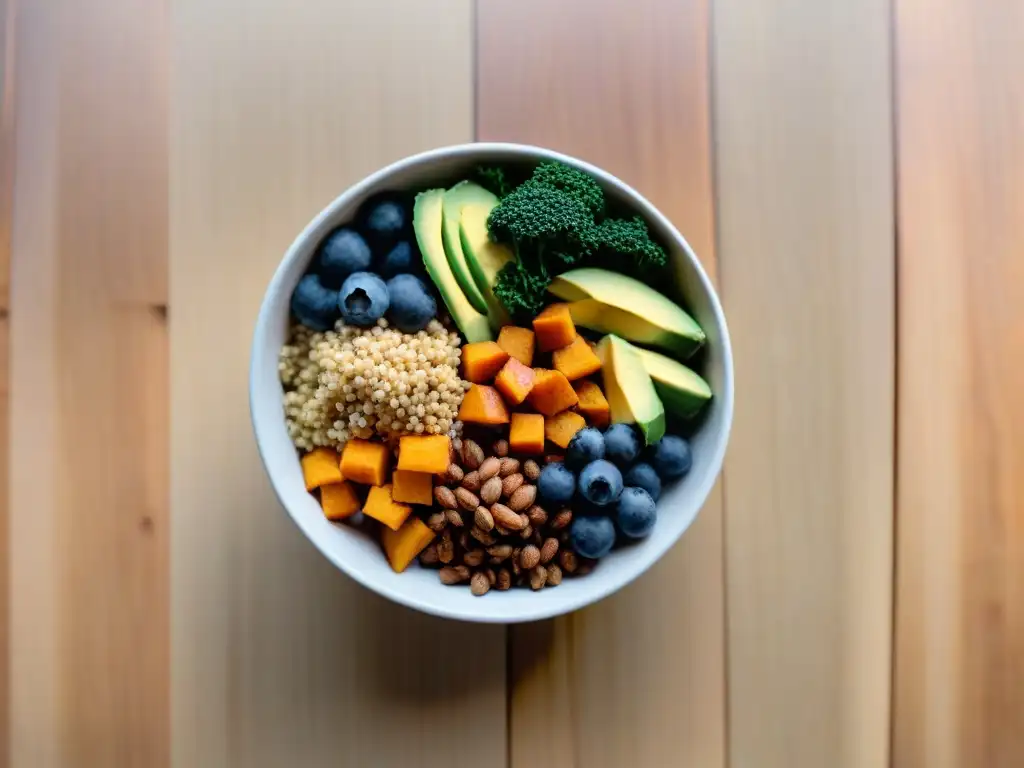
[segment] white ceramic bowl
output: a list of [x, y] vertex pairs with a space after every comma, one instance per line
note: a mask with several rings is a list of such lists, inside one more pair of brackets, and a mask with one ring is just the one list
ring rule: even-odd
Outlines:
[[[468, 621], [505, 623], [536, 620], [570, 612], [608, 596], [638, 577], [662, 556], [692, 524], [720, 472], [728, 440], [733, 410], [733, 369], [726, 320], [712, 284], [686, 240], [659, 211], [631, 187], [597, 167], [553, 151], [525, 145], [476, 143], [440, 148], [400, 160], [355, 184], [330, 203], [299, 235], [288, 250], [269, 285], [256, 322], [250, 370], [250, 409], [259, 451], [275, 491], [291, 518], [325, 557], [361, 584], [396, 602], [434, 615]], [[413, 565], [400, 575], [390, 569], [377, 542], [361, 532], [326, 521], [316, 499], [305, 491], [299, 460], [285, 429], [277, 356], [286, 336], [291, 293], [308, 266], [320, 241], [335, 227], [351, 220], [360, 204], [370, 195], [386, 189], [421, 189], [452, 184], [480, 164], [535, 163], [544, 160], [558, 160], [591, 173], [603, 186], [610, 201], [624, 203], [644, 217], [656, 238], [666, 245], [675, 268], [678, 296], [708, 335], [703, 373], [715, 393], [706, 420], [691, 442], [694, 459], [692, 470], [683, 480], [667, 488], [658, 503], [658, 523], [649, 538], [608, 555], [586, 578], [565, 579], [559, 587], [541, 590], [515, 589], [474, 598], [468, 588], [442, 586], [436, 572]]]

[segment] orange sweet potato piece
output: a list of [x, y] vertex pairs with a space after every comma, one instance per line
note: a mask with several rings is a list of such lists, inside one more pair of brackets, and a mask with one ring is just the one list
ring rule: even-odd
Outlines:
[[548, 306], [533, 319], [533, 328], [536, 335], [537, 343], [542, 351], [548, 351], [558, 349], [569, 345], [576, 337], [576, 331], [567, 303], [557, 303]]
[[353, 486], [349, 482], [342, 481], [337, 483], [328, 484], [321, 487], [320, 494], [321, 505], [326, 518], [333, 521], [338, 521], [349, 517], [359, 511], [361, 504]]
[[535, 376], [534, 370], [521, 362], [514, 357], [510, 357], [496, 377], [494, 384], [509, 405], [518, 405], [524, 401], [533, 387]]
[[490, 425], [505, 424], [509, 422], [509, 412], [500, 394], [494, 387], [483, 385], [473, 384], [465, 395], [459, 410], [458, 417], [462, 422]]
[[393, 500], [404, 503], [427, 505], [433, 504], [433, 474], [402, 469], [396, 469], [392, 476], [392, 496]]
[[582, 336], [578, 336], [568, 346], [555, 350], [552, 356], [554, 368], [564, 374], [570, 382], [590, 375], [601, 369], [601, 363], [594, 351]]
[[343, 477], [339, 462], [339, 456], [334, 449], [326, 447], [318, 447], [301, 457], [300, 462], [304, 478], [306, 490], [311, 491], [326, 484], [342, 482]]
[[359, 483], [380, 486], [385, 483], [390, 461], [390, 451], [383, 443], [367, 440], [353, 438], [346, 443], [342, 455], [340, 467], [344, 479]]
[[446, 435], [412, 435], [400, 437], [400, 443], [397, 469], [431, 474], [445, 472], [449, 464], [450, 438]]
[[411, 517], [396, 531], [386, 527], [382, 529], [381, 537], [382, 545], [389, 563], [395, 572], [400, 573], [404, 571], [412, 561], [433, 539], [435, 535], [422, 521], [415, 517]]
[[545, 425], [544, 418], [541, 414], [519, 413], [513, 413], [511, 419], [509, 438], [511, 452], [525, 454], [540, 454], [544, 453]]
[[545, 419], [544, 428], [545, 438], [565, 450], [575, 434], [586, 426], [586, 420], [575, 411], [565, 410], [552, 417]]
[[510, 355], [494, 341], [486, 341], [466, 344], [462, 348], [462, 360], [463, 378], [474, 383], [486, 383], [492, 380]]
[[584, 415], [591, 425], [600, 428], [606, 428], [610, 423], [610, 406], [603, 392], [595, 382], [588, 380], [573, 382], [573, 387], [579, 399], [578, 410]]
[[528, 397], [528, 401], [537, 411], [546, 416], [552, 416], [578, 403], [578, 398], [570, 383], [561, 372], [547, 369], [535, 369], [535, 378], [534, 385]]
[[500, 329], [497, 344], [511, 357], [516, 359], [525, 366], [532, 366], [535, 344], [535, 336], [532, 330], [525, 328], [513, 326], [505, 326]]
[[382, 523], [393, 530], [397, 531], [411, 514], [411, 506], [394, 501], [392, 494], [392, 485], [387, 485], [371, 487], [363, 509], [364, 514]]

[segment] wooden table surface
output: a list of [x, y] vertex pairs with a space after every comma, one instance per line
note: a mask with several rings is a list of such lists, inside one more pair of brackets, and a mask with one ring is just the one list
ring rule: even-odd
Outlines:
[[[89, 0], [2, 0], [3, 94], [0, 140], [0, 362], [5, 367], [0, 492], [5, 500], [0, 552], [0, 764], [21, 768], [363, 766], [558, 768], [1021, 768], [1024, 755], [1024, 4], [1016, 0], [375, 0]], [[639, 188], [683, 230], [718, 283], [734, 337], [737, 384], [736, 422], [722, 480], [694, 527], [651, 573], [600, 605], [558, 620], [508, 628], [460, 625], [401, 610], [358, 587], [321, 558], [280, 510], [260, 469], [248, 421], [246, 376], [251, 328], [266, 282], [295, 233], [343, 188], [379, 166], [422, 149], [476, 139], [538, 142], [600, 164]]]

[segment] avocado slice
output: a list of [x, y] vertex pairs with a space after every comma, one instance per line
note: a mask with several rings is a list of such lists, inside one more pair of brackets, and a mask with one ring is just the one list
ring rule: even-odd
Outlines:
[[603, 337], [597, 345], [596, 353], [601, 361], [605, 395], [609, 403], [612, 423], [635, 423], [641, 431], [648, 445], [658, 441], [664, 436], [666, 427], [665, 409], [655, 390], [654, 384], [643, 363], [638, 350], [630, 344], [617, 336], [610, 334]]
[[576, 306], [573, 316], [574, 323], [596, 331], [616, 334], [628, 340], [657, 347], [682, 357], [688, 357], [705, 343], [705, 333], [687, 312], [663, 295], [640, 281], [622, 274], [598, 268], [581, 268], [568, 271], [554, 278], [548, 290], [557, 297], [570, 302], [570, 309]]
[[497, 202], [492, 203], [470, 203], [462, 207], [459, 227], [462, 249], [471, 274], [476, 285], [483, 295], [487, 306], [487, 314], [492, 326], [496, 330], [511, 322], [508, 313], [501, 301], [495, 296], [493, 289], [498, 274], [505, 265], [515, 259], [510, 248], [505, 245], [493, 242], [489, 238], [487, 226], [487, 218]]
[[476, 310], [468, 300], [457, 282], [445, 256], [442, 239], [442, 208], [445, 189], [433, 189], [418, 194], [414, 203], [413, 224], [414, 230], [427, 272], [436, 286], [452, 318], [468, 342], [476, 342], [493, 340], [487, 317]]
[[463, 206], [472, 203], [497, 204], [498, 200], [496, 196], [479, 185], [469, 181], [461, 181], [445, 192], [443, 200], [443, 215], [442, 234], [444, 251], [455, 278], [473, 307], [481, 313], [486, 313], [488, 308], [484, 296], [471, 275], [461, 243], [459, 229]]
[[691, 369], [679, 362], [657, 352], [640, 348], [635, 348], [654, 384], [656, 390], [667, 410], [676, 415], [685, 418], [691, 417], [700, 411], [712, 397], [712, 392], [707, 382]]

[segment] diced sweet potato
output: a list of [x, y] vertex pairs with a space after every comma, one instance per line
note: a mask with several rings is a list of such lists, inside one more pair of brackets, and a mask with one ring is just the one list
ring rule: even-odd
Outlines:
[[525, 328], [513, 326], [505, 326], [500, 329], [497, 344], [510, 356], [526, 366], [532, 366], [535, 343], [535, 336], [532, 330]]
[[387, 485], [371, 487], [363, 509], [364, 514], [380, 522], [393, 530], [397, 531], [411, 514], [411, 506], [394, 501], [392, 494], [392, 485]]
[[401, 469], [396, 469], [392, 476], [392, 497], [395, 502], [429, 505], [433, 504], [433, 474]]
[[554, 368], [564, 374], [570, 382], [591, 375], [601, 369], [601, 362], [593, 350], [583, 337], [578, 336], [567, 346], [554, 351], [552, 356]]
[[533, 327], [539, 347], [542, 351], [549, 351], [568, 346], [576, 337], [576, 331], [567, 303], [557, 303], [548, 306], [533, 319]]
[[411, 517], [396, 531], [386, 527], [382, 529], [381, 536], [382, 545], [389, 563], [395, 572], [400, 573], [404, 571], [415, 557], [419, 555], [433, 539], [435, 535], [422, 521], [415, 517]]
[[378, 486], [383, 485], [386, 481], [390, 459], [390, 451], [383, 443], [353, 438], [346, 443], [341, 458], [341, 473], [345, 479], [353, 482]]
[[493, 341], [486, 341], [466, 344], [462, 348], [462, 375], [464, 379], [474, 383], [487, 383], [491, 381], [501, 368], [510, 355]]
[[511, 451], [515, 453], [538, 455], [544, 453], [545, 427], [544, 417], [540, 414], [520, 413], [513, 413], [511, 419], [509, 442]]
[[586, 420], [575, 411], [565, 410], [552, 417], [545, 419], [545, 425], [544, 430], [546, 439], [565, 450], [574, 435], [586, 426]]
[[505, 424], [509, 422], [509, 414], [506, 406], [500, 394], [494, 387], [483, 385], [473, 384], [465, 395], [459, 410], [458, 417], [462, 422], [490, 425]]
[[447, 469], [449, 462], [450, 438], [446, 435], [411, 435], [401, 437], [397, 468], [403, 470], [426, 473], [442, 473]]
[[340, 482], [343, 478], [340, 467], [338, 454], [334, 449], [326, 447], [318, 447], [301, 457], [300, 461], [305, 483], [306, 490], [310, 491], [327, 484]]
[[534, 385], [528, 397], [529, 403], [539, 412], [545, 416], [552, 416], [578, 403], [578, 398], [570, 383], [561, 372], [547, 369], [535, 369], [535, 376]]
[[525, 365], [514, 357], [510, 357], [496, 377], [494, 384], [509, 405], [518, 405], [525, 400], [533, 386], [535, 375], [533, 369]]
[[321, 486], [320, 495], [321, 505], [326, 518], [333, 521], [338, 521], [349, 517], [359, 511], [361, 504], [354, 488], [351, 484], [345, 481]]
[[593, 427], [604, 428], [610, 424], [610, 406], [603, 392], [595, 382], [588, 380], [573, 382], [573, 387], [579, 399], [578, 409], [586, 418]]

